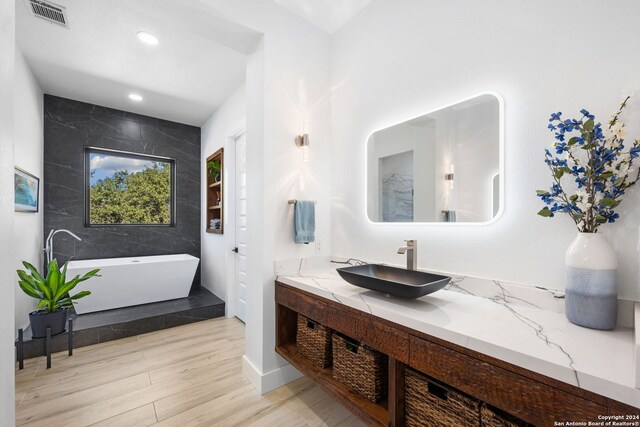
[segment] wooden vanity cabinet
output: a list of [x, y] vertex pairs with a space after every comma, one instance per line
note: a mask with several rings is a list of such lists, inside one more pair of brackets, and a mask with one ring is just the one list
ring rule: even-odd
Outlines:
[[[598, 421], [598, 415], [623, 415], [640, 414], [640, 410], [582, 389], [428, 335], [312, 294], [276, 281], [276, 351], [298, 369], [368, 424], [378, 426], [404, 426], [404, 373], [407, 366], [536, 426], [554, 426], [554, 422], [583, 421]], [[330, 368], [322, 369], [316, 367], [295, 349], [296, 320], [299, 313], [389, 356], [389, 385], [388, 400], [378, 404], [373, 404], [333, 379]]]

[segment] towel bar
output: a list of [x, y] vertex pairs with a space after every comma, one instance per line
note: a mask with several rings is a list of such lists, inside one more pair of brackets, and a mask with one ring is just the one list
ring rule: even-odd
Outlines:
[[[289, 199], [287, 204], [294, 205], [296, 204], [298, 200], [294, 199]], [[317, 205], [317, 201], [313, 201], [313, 203]]]

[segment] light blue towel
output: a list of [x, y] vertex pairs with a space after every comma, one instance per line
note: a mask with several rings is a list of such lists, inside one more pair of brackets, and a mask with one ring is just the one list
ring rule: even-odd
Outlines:
[[299, 244], [301, 243], [308, 244], [315, 241], [315, 202], [298, 200], [295, 205], [294, 212], [294, 239], [295, 243]]

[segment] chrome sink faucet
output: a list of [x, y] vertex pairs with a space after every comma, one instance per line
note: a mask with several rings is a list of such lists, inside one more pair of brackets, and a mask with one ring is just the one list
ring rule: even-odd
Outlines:
[[407, 270], [417, 270], [417, 240], [405, 240], [407, 245], [399, 248], [397, 252], [399, 254], [405, 254], [406, 252], [407, 258]]
[[53, 238], [57, 233], [62, 232], [66, 233], [70, 235], [79, 241], [83, 240], [70, 231], [65, 229], [61, 229], [57, 230], [52, 229], [49, 234], [47, 238], [46, 243], [44, 250], [46, 254], [46, 260], [47, 266], [53, 258]]

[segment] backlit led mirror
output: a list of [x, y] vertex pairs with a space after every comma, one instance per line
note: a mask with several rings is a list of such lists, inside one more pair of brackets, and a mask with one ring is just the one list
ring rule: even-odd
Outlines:
[[367, 211], [370, 221], [385, 223], [486, 223], [497, 217], [502, 210], [503, 169], [502, 136], [502, 103], [497, 95], [486, 93], [451, 105], [375, 132], [370, 137], [367, 144]]

